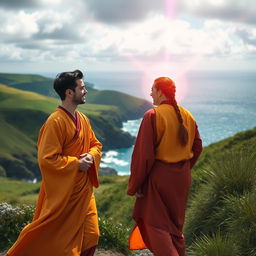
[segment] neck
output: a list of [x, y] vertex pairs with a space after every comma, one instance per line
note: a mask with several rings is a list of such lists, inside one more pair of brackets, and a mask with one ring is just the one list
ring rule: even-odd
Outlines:
[[65, 101], [62, 101], [61, 107], [65, 108], [68, 112], [70, 112], [75, 118], [75, 111], [77, 107], [78, 106], [72, 103], [73, 102], [68, 102], [64, 100]]
[[161, 95], [163, 96], [159, 97], [159, 104], [157, 105], [161, 105], [162, 103], [163, 102], [168, 100], [165, 95]]

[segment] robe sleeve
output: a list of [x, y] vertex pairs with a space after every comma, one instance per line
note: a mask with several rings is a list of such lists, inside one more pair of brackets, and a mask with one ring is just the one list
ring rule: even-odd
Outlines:
[[75, 178], [77, 174], [79, 167], [79, 161], [77, 157], [73, 156], [64, 155], [62, 151], [65, 140], [65, 136], [61, 134], [66, 134], [66, 130], [64, 122], [61, 118], [57, 117], [48, 119], [41, 129], [39, 134], [38, 145], [38, 161], [44, 181], [44, 185], [45, 191], [49, 200], [49, 204], [54, 208], [63, 203], [71, 192], [72, 192]]
[[101, 157], [101, 151], [102, 145], [97, 139], [89, 123], [90, 135], [90, 148], [88, 153], [92, 155], [94, 160], [93, 166], [88, 170], [89, 176], [91, 180], [93, 186], [97, 188], [99, 186], [98, 173]]
[[203, 148], [202, 146], [202, 142], [198, 129], [197, 124], [196, 126], [195, 133], [195, 137], [192, 148], [193, 153], [193, 157], [190, 160], [190, 164], [191, 170], [197, 161], [201, 153]]
[[142, 189], [143, 185], [147, 178], [154, 163], [155, 159], [155, 142], [156, 138], [155, 127], [155, 109], [150, 109], [152, 110], [147, 111], [144, 116], [141, 124], [139, 130], [137, 138], [135, 144], [132, 156], [131, 167], [131, 172], [129, 180], [128, 189], [127, 194], [131, 196]]

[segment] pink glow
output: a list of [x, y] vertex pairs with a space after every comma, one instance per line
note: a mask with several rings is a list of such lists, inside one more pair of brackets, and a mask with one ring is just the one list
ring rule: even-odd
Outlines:
[[146, 100], [152, 102], [152, 99], [150, 95], [152, 86], [154, 81], [157, 77], [166, 76], [170, 78], [175, 82], [176, 86], [176, 96], [178, 103], [181, 103], [185, 98], [189, 96], [189, 82], [187, 79], [187, 73], [193, 69], [197, 64], [200, 60], [202, 56], [198, 56], [190, 57], [185, 64], [177, 63], [172, 59], [171, 55], [166, 53], [162, 61], [156, 60], [157, 61], [146, 62], [137, 58], [130, 56], [128, 58], [131, 64], [135, 66], [137, 70], [143, 73], [143, 77], [140, 84], [138, 86], [138, 91], [142, 92]]
[[171, 18], [175, 16], [176, 6], [176, 0], [165, 0], [165, 13], [166, 17]]

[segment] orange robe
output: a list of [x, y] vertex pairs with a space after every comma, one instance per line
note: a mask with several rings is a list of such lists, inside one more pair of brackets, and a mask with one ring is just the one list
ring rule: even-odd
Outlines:
[[[98, 188], [98, 169], [100, 161], [102, 145], [96, 138], [92, 130], [88, 118], [76, 110], [76, 120], [63, 108], [59, 107], [56, 111], [52, 113], [40, 130], [38, 142], [38, 160], [42, 176], [42, 182], [34, 217], [32, 223], [28, 224], [21, 232], [17, 240], [7, 253], [7, 256], [78, 256], [82, 252], [93, 246], [97, 245], [99, 234], [97, 213], [95, 200], [93, 192], [93, 186]], [[87, 172], [79, 171], [79, 156], [84, 153], [90, 153], [94, 159], [94, 164]]]
[[129, 239], [129, 249], [143, 249], [147, 248], [151, 250], [155, 256], [185, 256], [185, 250], [184, 237], [182, 231], [185, 216], [185, 212], [191, 181], [191, 169], [198, 158], [202, 150], [202, 142], [195, 122], [193, 117], [186, 109], [179, 107], [185, 125], [188, 131], [189, 139], [187, 146], [181, 147], [177, 138], [178, 127], [179, 125], [177, 117], [173, 107], [167, 102], [154, 109], [150, 110], [145, 114], [138, 133], [132, 157], [131, 168], [131, 173], [128, 188], [128, 194], [133, 195], [137, 192], [142, 192], [144, 197], [138, 198], [137, 197], [133, 212], [133, 217], [136, 223]]

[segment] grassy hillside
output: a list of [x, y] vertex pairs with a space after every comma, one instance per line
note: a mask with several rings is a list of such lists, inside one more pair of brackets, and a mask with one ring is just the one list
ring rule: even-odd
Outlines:
[[196, 191], [201, 184], [205, 182], [205, 177], [206, 173], [205, 170], [212, 162], [219, 161], [225, 153], [233, 151], [239, 151], [243, 149], [249, 152], [255, 152], [256, 138], [256, 128], [249, 130], [238, 133], [228, 138], [212, 144], [204, 148], [203, 152], [200, 157], [200, 158], [195, 167], [193, 173], [193, 182], [191, 190], [191, 196], [193, 195], [194, 191]]
[[[5, 174], [9, 177], [31, 179], [40, 175], [36, 161], [36, 143], [39, 130], [51, 112], [55, 110], [60, 103], [57, 99], [41, 95], [36, 93], [24, 91], [9, 87], [5, 85], [0, 85], [0, 116], [1, 120], [0, 127], [0, 141], [3, 141], [0, 145], [0, 176]], [[91, 121], [92, 126], [98, 138], [104, 145], [105, 150], [120, 147], [128, 147], [132, 145], [133, 139], [129, 134], [122, 131], [118, 127], [121, 121], [121, 114], [115, 106], [109, 106], [93, 104], [86, 104], [78, 108], [88, 116]]]
[[[202, 156], [192, 173], [193, 177], [192, 194], [187, 211], [185, 231], [188, 250], [187, 256], [224, 256], [254, 256], [256, 251], [256, 209], [255, 205], [256, 195], [256, 154], [255, 150], [256, 136], [256, 127], [254, 129], [239, 133], [234, 136], [211, 145], [205, 148]], [[96, 199], [100, 217], [112, 218], [117, 223], [123, 223], [125, 226], [132, 227], [133, 223], [131, 216], [134, 200], [135, 199], [126, 195], [128, 176], [113, 176], [111, 177], [100, 177], [101, 186], [95, 190]], [[38, 184], [15, 184], [16, 181], [3, 178], [0, 181], [0, 201], [6, 201], [19, 204], [23, 202], [34, 204], [38, 190]]]
[[[89, 92], [87, 96], [87, 102], [91, 104], [98, 104], [102, 105], [115, 106], [118, 111], [119, 118], [123, 121], [129, 119], [136, 119], [141, 117], [144, 113], [147, 110], [152, 106], [149, 102], [120, 92], [114, 91], [100, 91], [93, 88], [91, 83], [86, 82]], [[20, 74], [0, 73], [0, 83], [7, 85], [7, 86], [22, 90], [34, 92], [47, 96], [59, 98], [53, 89], [53, 79], [44, 77], [39, 75], [24, 74]], [[119, 127], [121, 127], [121, 123], [119, 120]], [[106, 106], [106, 110], [108, 109]]]
[[56, 95], [50, 84], [52, 84], [53, 79], [44, 77], [39, 75], [21, 74], [4, 73], [0, 73], [0, 83], [5, 84], [11, 87], [16, 88], [21, 90], [30, 91], [36, 92], [47, 96], [51, 96], [56, 97]]

